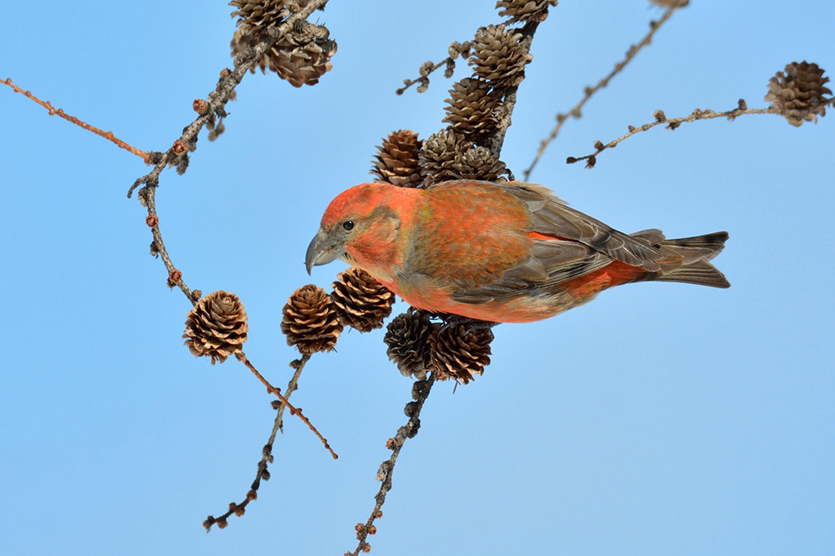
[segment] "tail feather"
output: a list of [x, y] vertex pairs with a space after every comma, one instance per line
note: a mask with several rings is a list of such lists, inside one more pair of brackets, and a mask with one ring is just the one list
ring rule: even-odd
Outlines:
[[727, 232], [720, 232], [692, 237], [657, 241], [664, 236], [657, 230], [647, 230], [632, 235], [643, 240], [655, 240], [654, 245], [670, 255], [670, 262], [658, 261], [661, 270], [651, 274], [651, 280], [681, 282], [720, 288], [729, 288], [730, 284], [723, 274], [709, 262], [723, 250], [725, 242], [729, 237]]
[[696, 253], [705, 253], [700, 258], [707, 261], [711, 260], [719, 254], [724, 248], [724, 244], [730, 236], [727, 232], [717, 232], [709, 234], [685, 238], [660, 241], [660, 245], [667, 245], [684, 254], [689, 252]]
[[655, 280], [662, 281], [681, 282], [720, 288], [729, 288], [730, 284], [722, 272], [705, 260], [700, 260], [689, 264], [680, 266], [670, 272], [658, 272]]

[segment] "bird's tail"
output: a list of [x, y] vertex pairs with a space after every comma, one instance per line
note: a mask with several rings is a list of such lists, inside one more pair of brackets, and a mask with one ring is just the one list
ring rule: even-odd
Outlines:
[[661, 269], [657, 272], [650, 273], [645, 279], [663, 281], [681, 282], [721, 288], [729, 288], [730, 284], [723, 274], [709, 262], [722, 251], [725, 242], [729, 237], [727, 232], [719, 232], [693, 237], [667, 240], [659, 230], [644, 230], [630, 235], [635, 238], [659, 248], [663, 253], [668, 254], [668, 258], [657, 261]]

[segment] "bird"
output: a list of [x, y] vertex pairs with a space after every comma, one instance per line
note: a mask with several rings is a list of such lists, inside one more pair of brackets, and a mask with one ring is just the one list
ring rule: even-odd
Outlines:
[[413, 307], [435, 314], [444, 314], [493, 323], [521, 323], [543, 320], [593, 300], [600, 291], [623, 284], [645, 281], [680, 282], [722, 288], [731, 286], [725, 276], [709, 262], [722, 251], [729, 234], [725, 231], [678, 239], [667, 239], [658, 228], [625, 234], [567, 205], [548, 188], [530, 183], [452, 180], [424, 188], [409, 188], [383, 183], [364, 183], [347, 189], [331, 201], [323, 215], [318, 231], [307, 249], [305, 264], [309, 275], [313, 266], [326, 264], [338, 258], [367, 272]]

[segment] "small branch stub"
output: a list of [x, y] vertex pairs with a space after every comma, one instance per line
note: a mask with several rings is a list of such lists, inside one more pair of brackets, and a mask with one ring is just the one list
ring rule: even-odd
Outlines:
[[175, 269], [170, 271], [167, 281], [168, 288], [173, 288], [177, 286], [180, 281], [182, 277], [182, 273], [179, 269]]

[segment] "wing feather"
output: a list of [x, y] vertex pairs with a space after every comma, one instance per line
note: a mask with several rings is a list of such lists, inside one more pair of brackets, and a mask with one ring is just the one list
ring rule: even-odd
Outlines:
[[660, 270], [657, 261], [666, 257], [661, 250], [651, 244], [650, 238], [655, 240], [657, 230], [646, 230], [647, 238], [636, 238], [614, 229], [600, 221], [569, 207], [549, 190], [541, 186], [512, 182], [508, 184], [498, 184], [525, 204], [530, 212], [533, 224], [532, 231], [559, 239], [566, 239], [579, 242], [614, 259], [650, 272]]

